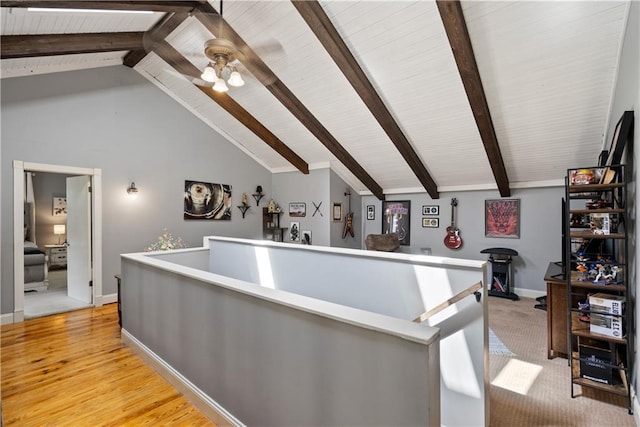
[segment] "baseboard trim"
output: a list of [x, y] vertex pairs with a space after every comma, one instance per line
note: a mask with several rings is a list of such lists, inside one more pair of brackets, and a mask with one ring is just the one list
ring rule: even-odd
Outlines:
[[546, 295], [546, 291], [541, 291], [526, 289], [515, 289], [515, 293], [522, 297], [531, 298], [535, 299], [536, 298]]
[[636, 426], [640, 426], [640, 403], [633, 387], [631, 388], [632, 396], [632, 401], [633, 415], [634, 421]]
[[105, 304], [116, 303], [117, 301], [117, 297], [118, 297], [117, 293], [112, 293], [114, 294], [102, 295], [101, 298], [101, 305]]
[[223, 426], [244, 427], [244, 424], [228, 412], [220, 405], [192, 383], [142, 343], [124, 329], [121, 329], [121, 336], [122, 342], [129, 347], [182, 394], [207, 417], [219, 426]]
[[4, 314], [0, 315], [0, 323], [1, 325], [10, 324], [14, 323], [14, 314], [12, 313], [7, 313], [9, 314]]

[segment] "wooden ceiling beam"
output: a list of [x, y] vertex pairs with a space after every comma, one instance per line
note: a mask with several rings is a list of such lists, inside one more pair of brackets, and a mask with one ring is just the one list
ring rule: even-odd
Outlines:
[[175, 12], [188, 12], [198, 6], [206, 2], [206, 0], [184, 1], [177, 0], [169, 1], [151, 1], [139, 0], [121, 1], [117, 0], [111, 1], [88, 1], [80, 0], [76, 1], [72, 0], [61, 1], [53, 0], [2, 0], [2, 8], [17, 8], [82, 9], [111, 10], [134, 11]]
[[495, 179], [501, 196], [510, 197], [509, 181], [491, 117], [486, 97], [475, 58], [471, 42], [460, 2], [456, 0], [437, 0], [436, 2], [464, 87]]
[[242, 55], [241, 62], [271, 93], [279, 101], [346, 167], [380, 200], [384, 200], [384, 194], [382, 188], [331, 134], [303, 104], [279, 79], [235, 31], [220, 16], [211, 4], [207, 3], [200, 6], [194, 15], [214, 36], [220, 36], [220, 30], [224, 38], [233, 42]]
[[[209, 87], [204, 87], [194, 84], [197, 87], [211, 99], [224, 109], [246, 127], [300, 171], [304, 174], [309, 174], [308, 164], [276, 136], [271, 132], [254, 117], [233, 99], [225, 93], [221, 93], [214, 91]], [[163, 41], [155, 44], [152, 50], [178, 72], [183, 75], [188, 76], [197, 77], [201, 74], [200, 70], [183, 56], [167, 42]]]
[[439, 195], [436, 184], [411, 144], [370, 81], [343, 40], [320, 4], [316, 1], [306, 0], [302, 1], [292, 0], [292, 3], [355, 90], [388, 136], [433, 200], [438, 199]]
[[123, 61], [124, 65], [132, 68], [140, 62], [152, 48], [154, 44], [165, 40], [168, 35], [190, 16], [191, 10], [188, 12], [168, 13], [151, 29], [146, 32], [144, 38], [145, 42], [145, 46], [143, 49], [133, 50], [126, 55]]
[[64, 34], [16, 35], [0, 36], [1, 47], [0, 54], [1, 59], [48, 56], [115, 51], [122, 51], [142, 49], [144, 32], [120, 32], [118, 33], [98, 33]]

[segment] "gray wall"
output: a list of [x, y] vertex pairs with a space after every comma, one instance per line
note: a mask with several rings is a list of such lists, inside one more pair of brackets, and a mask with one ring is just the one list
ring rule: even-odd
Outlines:
[[[68, 166], [103, 169], [103, 294], [116, 293], [116, 284], [113, 275], [120, 271], [119, 254], [140, 251], [155, 241], [165, 228], [175, 235], [182, 237], [190, 247], [201, 246], [204, 234], [256, 238], [261, 238], [261, 213], [253, 205], [244, 220], [236, 207], [243, 192], [251, 194], [260, 183], [268, 197], [271, 193], [271, 174], [133, 70], [123, 66], [95, 69], [0, 80], [2, 119], [1, 140], [2, 242], [1, 277], [2, 313], [13, 312], [13, 205], [13, 160]], [[182, 200], [185, 180], [201, 180], [232, 185], [234, 199], [232, 221], [184, 221]], [[140, 191], [138, 198], [132, 201], [126, 194], [126, 187], [134, 180]]]
[[[361, 204], [361, 197], [352, 190], [335, 172], [330, 171], [330, 209], [334, 203], [342, 203], [343, 210], [342, 215], [342, 221], [331, 221], [333, 211], [329, 209], [330, 231], [330, 246], [358, 249], [363, 248], [364, 237], [361, 234], [361, 219], [362, 215]], [[354, 238], [348, 233], [343, 240], [342, 236], [344, 229], [346, 215], [349, 211], [349, 203], [348, 196], [344, 196], [348, 189], [351, 193], [351, 199], [350, 203], [351, 209], [354, 213], [353, 222]]]
[[[546, 285], [543, 279], [549, 262], [561, 260], [561, 199], [565, 193], [563, 187], [533, 189], [512, 189], [511, 199], [520, 199], [521, 222], [519, 239], [507, 238], [485, 238], [484, 215], [485, 199], [501, 199], [496, 191], [477, 191], [450, 193], [441, 193], [439, 199], [433, 200], [425, 193], [388, 195], [387, 200], [411, 200], [410, 246], [401, 246], [400, 251], [406, 253], [421, 253], [422, 248], [431, 248], [431, 255], [480, 260], [486, 260], [488, 256], [479, 252], [484, 249], [496, 247], [504, 247], [513, 249], [519, 252], [519, 257], [514, 259], [515, 275], [515, 292], [522, 288], [546, 293]], [[375, 205], [375, 220], [363, 220], [363, 235], [380, 233], [382, 229], [382, 217], [381, 202], [373, 196], [364, 196], [362, 200], [362, 211], [366, 219], [366, 205]], [[453, 197], [457, 198], [456, 225], [459, 229], [463, 244], [459, 250], [448, 249], [443, 242], [446, 235], [446, 229], [451, 223], [451, 201]], [[422, 205], [436, 205], [440, 206], [439, 228], [422, 228]]]
[[[280, 217], [281, 227], [289, 227], [291, 222], [300, 222], [300, 232], [307, 230], [312, 232], [312, 245], [330, 246], [328, 225], [329, 211], [329, 169], [311, 169], [308, 175], [297, 172], [278, 173], [273, 175], [272, 180], [275, 201], [279, 204], [284, 213]], [[306, 217], [289, 217], [289, 202], [306, 202]], [[314, 214], [314, 202], [317, 204], [321, 203], [319, 213]], [[285, 231], [284, 242], [290, 242], [288, 231]], [[270, 197], [265, 197], [265, 205]]]
[[[345, 193], [349, 187], [337, 174], [328, 168], [311, 170], [307, 176], [298, 172], [275, 173], [272, 180], [274, 191], [275, 200], [285, 212], [281, 217], [281, 223], [282, 227], [288, 227], [292, 221], [299, 221], [301, 230], [312, 230], [312, 245], [352, 248], [357, 249], [362, 248], [363, 239], [361, 235], [361, 197], [351, 189], [351, 208], [354, 213], [353, 227], [354, 231], [354, 238], [349, 235], [343, 240], [342, 236], [344, 225], [344, 216], [348, 211], [349, 205], [348, 198]], [[289, 202], [306, 202], [306, 218], [290, 217], [288, 213], [288, 206]], [[332, 221], [332, 207], [334, 203], [343, 203], [343, 221]], [[316, 205], [321, 202], [319, 212], [313, 215], [315, 210], [314, 201]], [[289, 236], [286, 232], [284, 241], [290, 242]]]

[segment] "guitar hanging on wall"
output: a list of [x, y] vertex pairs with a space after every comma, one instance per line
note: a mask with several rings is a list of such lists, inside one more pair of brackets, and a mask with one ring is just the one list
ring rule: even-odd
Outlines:
[[451, 204], [451, 225], [446, 229], [447, 235], [444, 240], [444, 245], [450, 249], [459, 249], [462, 245], [462, 240], [459, 234], [460, 230], [455, 226], [455, 220], [454, 222], [455, 214], [455, 208], [457, 205], [457, 199], [452, 197]]
[[345, 222], [342, 235], [342, 239], [346, 238], [347, 234], [350, 234], [354, 238], [353, 221], [353, 217], [354, 213], [351, 211], [350, 206], [351, 193], [349, 189], [348, 191], [343, 194], [348, 197], [348, 212], [345, 218]]

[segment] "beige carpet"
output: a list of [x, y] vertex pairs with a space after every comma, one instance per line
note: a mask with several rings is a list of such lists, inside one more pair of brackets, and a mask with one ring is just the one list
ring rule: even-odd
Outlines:
[[534, 299], [524, 298], [518, 301], [494, 297], [489, 297], [489, 325], [496, 335], [515, 356], [490, 355], [491, 384], [490, 417], [492, 427], [536, 426], [635, 426], [633, 415], [628, 414], [625, 401], [616, 396], [596, 392], [575, 386], [575, 394], [580, 397], [571, 398], [570, 370], [567, 359], [557, 358], [551, 360], [547, 359], [546, 311], [532, 308], [538, 302]]

